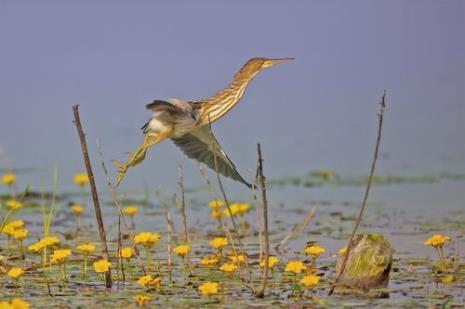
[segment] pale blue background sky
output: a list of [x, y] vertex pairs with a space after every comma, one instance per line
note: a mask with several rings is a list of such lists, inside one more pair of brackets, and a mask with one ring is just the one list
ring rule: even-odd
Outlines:
[[[81, 105], [81, 116], [92, 151], [97, 137], [101, 139], [107, 159], [124, 159], [126, 151], [135, 150], [142, 138], [139, 129], [150, 116], [144, 105], [152, 100], [173, 97], [192, 99], [210, 96], [228, 83], [235, 72], [247, 59], [256, 56], [276, 57], [295, 56], [295, 62], [265, 70], [252, 82], [241, 103], [213, 128], [225, 150], [247, 178], [255, 166], [255, 143], [260, 140], [264, 148], [267, 174], [272, 178], [289, 174], [302, 173], [315, 168], [330, 168], [343, 173], [366, 173], [375, 136], [377, 103], [384, 88], [388, 91], [388, 107], [379, 170], [386, 172], [464, 171], [465, 161], [465, 1], [141, 1], [14, 1], [0, 0], [0, 143], [7, 151], [9, 159], [18, 167], [37, 167], [36, 180], [41, 174], [50, 177], [55, 162], [60, 166], [64, 186], [71, 185], [71, 174], [82, 169], [82, 161], [71, 112], [71, 105], [76, 102]], [[201, 183], [195, 164], [188, 160], [168, 141], [151, 151], [145, 163], [129, 172], [123, 188], [136, 188], [145, 181], [149, 186], [176, 187], [177, 165], [181, 162], [186, 166], [186, 182], [190, 185]], [[100, 166], [95, 163], [95, 168], [100, 178]], [[227, 187], [241, 186], [227, 181]]]

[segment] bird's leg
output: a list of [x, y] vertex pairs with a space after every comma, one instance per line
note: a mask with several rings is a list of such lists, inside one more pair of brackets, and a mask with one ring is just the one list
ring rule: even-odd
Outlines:
[[114, 159], [113, 163], [118, 170], [118, 174], [116, 184], [117, 187], [124, 178], [127, 171], [130, 167], [133, 167], [141, 163], [145, 158], [149, 147], [151, 147], [170, 136], [171, 131], [167, 132], [164, 132], [155, 136], [153, 133], [146, 133], [144, 136], [144, 141], [142, 145], [134, 152], [129, 154], [129, 160], [123, 164], [115, 160]]

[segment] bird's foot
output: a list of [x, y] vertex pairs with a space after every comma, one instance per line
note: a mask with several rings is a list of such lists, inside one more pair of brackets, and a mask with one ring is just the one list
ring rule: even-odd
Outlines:
[[124, 178], [127, 171], [130, 167], [133, 167], [141, 163], [145, 158], [147, 152], [147, 148], [145, 147], [140, 147], [136, 152], [132, 153], [128, 153], [129, 159], [128, 161], [127, 161], [123, 164], [118, 161], [114, 160], [112, 161], [113, 165], [117, 168], [118, 172], [118, 174], [116, 182], [116, 186], [117, 188]]

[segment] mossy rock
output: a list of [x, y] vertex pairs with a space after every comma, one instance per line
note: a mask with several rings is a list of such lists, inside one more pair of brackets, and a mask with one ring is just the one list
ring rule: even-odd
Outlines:
[[[376, 234], [360, 234], [355, 236], [354, 241], [354, 245], [348, 258], [345, 270], [340, 279], [341, 286], [365, 290], [376, 289], [382, 289], [387, 288], [393, 259], [393, 249], [390, 243], [383, 236]], [[342, 264], [345, 256], [341, 254], [336, 266], [336, 273], [340, 273]]]

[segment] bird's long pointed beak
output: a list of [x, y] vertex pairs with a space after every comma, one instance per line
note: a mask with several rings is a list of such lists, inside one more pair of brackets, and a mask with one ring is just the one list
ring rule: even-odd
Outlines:
[[268, 59], [263, 63], [262, 67], [265, 68], [278, 64], [285, 63], [294, 60], [294, 58], [292, 57], [285, 57], [287, 58], [282, 58]]

